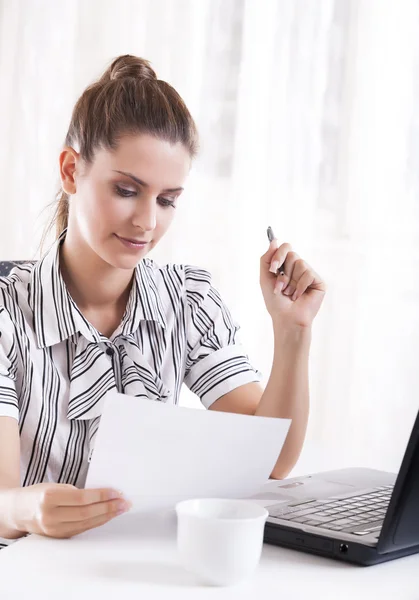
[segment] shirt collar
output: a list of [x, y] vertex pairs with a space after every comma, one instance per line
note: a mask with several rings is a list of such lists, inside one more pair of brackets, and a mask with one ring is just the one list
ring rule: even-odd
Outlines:
[[[99, 342], [107, 339], [86, 320], [71, 297], [62, 277], [59, 265], [59, 249], [65, 238], [66, 230], [64, 230], [45, 255], [35, 265], [31, 274], [29, 293], [29, 304], [34, 314], [34, 328], [39, 348], [45, 348], [61, 342], [79, 332], [90, 341]], [[134, 333], [142, 320], [157, 321], [164, 329], [167, 325], [163, 306], [158, 290], [154, 263], [151, 259], [143, 258], [135, 269], [135, 275], [126, 310], [117, 333], [127, 335]]]

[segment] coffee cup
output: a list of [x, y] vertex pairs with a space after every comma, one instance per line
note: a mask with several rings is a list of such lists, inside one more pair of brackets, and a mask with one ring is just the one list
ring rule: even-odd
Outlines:
[[251, 576], [260, 561], [265, 523], [268, 516], [268, 511], [256, 503], [246, 500], [205, 498], [182, 501], [176, 505], [177, 521], [177, 545], [183, 565], [189, 571], [194, 573], [207, 583], [215, 585], [234, 585]]

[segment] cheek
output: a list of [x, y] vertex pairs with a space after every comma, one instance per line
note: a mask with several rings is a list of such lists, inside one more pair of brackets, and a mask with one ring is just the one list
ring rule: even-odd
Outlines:
[[88, 188], [84, 189], [80, 201], [79, 207], [82, 218], [94, 224], [97, 230], [106, 229], [122, 221], [130, 218], [132, 211], [132, 203], [127, 199], [120, 198], [110, 190], [108, 185], [98, 183], [94, 184], [90, 184]]
[[[121, 198], [107, 185], [93, 181], [86, 181], [82, 187], [78, 189], [77, 198], [77, 219], [85, 235], [92, 236], [96, 239], [106, 237], [111, 233], [122, 231], [131, 231], [134, 223], [138, 218], [136, 206], [136, 202], [129, 198]], [[155, 243], [162, 238], [170, 226], [176, 215], [176, 210], [171, 208], [163, 208], [157, 204], [156, 217], [156, 226], [153, 237]]]
[[128, 221], [132, 217], [133, 211], [133, 202], [128, 199], [123, 199], [110, 195], [102, 203], [101, 207], [103, 218], [103, 220], [111, 226], [114, 224], [118, 224], [121, 222]]
[[169, 208], [165, 209], [161, 207], [157, 212], [156, 235], [157, 233], [158, 238], [162, 237], [169, 228], [175, 216], [175, 209]]

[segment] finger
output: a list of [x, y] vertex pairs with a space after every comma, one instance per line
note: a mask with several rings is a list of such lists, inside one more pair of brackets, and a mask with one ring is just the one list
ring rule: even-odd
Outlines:
[[316, 272], [312, 270], [312, 271], [314, 278], [313, 283], [309, 286], [313, 289], [319, 291], [326, 292], [326, 284], [322, 279]]
[[273, 293], [277, 295], [278, 294], [286, 287], [287, 283], [285, 274], [282, 272], [277, 276], [274, 288]]
[[282, 272], [282, 267], [285, 267], [285, 264], [288, 260], [288, 263], [294, 259], [298, 258], [298, 255], [292, 251], [290, 244], [284, 242], [277, 250], [274, 256], [273, 255], [269, 270], [276, 275], [280, 267]]
[[294, 266], [297, 261], [300, 260], [298, 255], [294, 252], [289, 252], [286, 256], [284, 263], [281, 267], [280, 274], [276, 279], [279, 280], [278, 287], [279, 283], [283, 283], [282, 291], [288, 288], [292, 277], [293, 276]]
[[278, 261], [282, 259], [281, 265], [285, 258], [287, 252], [291, 250], [290, 244], [286, 243], [280, 245], [276, 237], [271, 243], [268, 250], [261, 258], [261, 262], [271, 270], [273, 261]]
[[315, 279], [314, 274], [310, 269], [307, 269], [300, 278], [298, 282], [295, 290], [292, 296], [293, 301], [297, 300], [313, 283]]
[[65, 485], [59, 485], [45, 491], [43, 500], [55, 506], [79, 506], [101, 502], [105, 502], [112, 499], [122, 498], [121, 492], [119, 491], [107, 488], [91, 489], [79, 489], [73, 486]]
[[261, 263], [269, 266], [271, 263], [273, 255], [274, 255], [278, 248], [279, 244], [278, 240], [275, 237], [270, 243], [267, 252], [261, 256]]
[[60, 506], [53, 509], [50, 518], [59, 523], [84, 521], [101, 516], [111, 514], [120, 510], [126, 512], [131, 506], [132, 504], [121, 498], [97, 503], [78, 506]]
[[294, 293], [298, 282], [301, 277], [305, 271], [309, 269], [309, 268], [305, 261], [298, 257], [290, 267], [291, 271], [289, 274], [289, 278], [288, 285], [284, 288], [283, 293], [288, 296], [292, 296]]
[[62, 524], [59, 530], [57, 530], [53, 537], [60, 538], [69, 538], [105, 524], [116, 517], [123, 513], [118, 511], [104, 515], [102, 515], [83, 521]]
[[121, 498], [123, 495], [121, 491], [110, 488], [101, 488], [95, 489], [90, 488], [84, 489], [77, 490], [76, 498], [76, 502], [80, 505], [94, 504], [100, 502], [105, 502], [109, 500]]

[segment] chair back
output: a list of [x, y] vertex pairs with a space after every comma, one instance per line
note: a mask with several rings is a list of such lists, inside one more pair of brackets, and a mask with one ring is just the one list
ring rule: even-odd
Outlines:
[[18, 261], [0, 261], [0, 277], [7, 277], [15, 266], [22, 264], [29, 261], [20, 260], [16, 260]]

